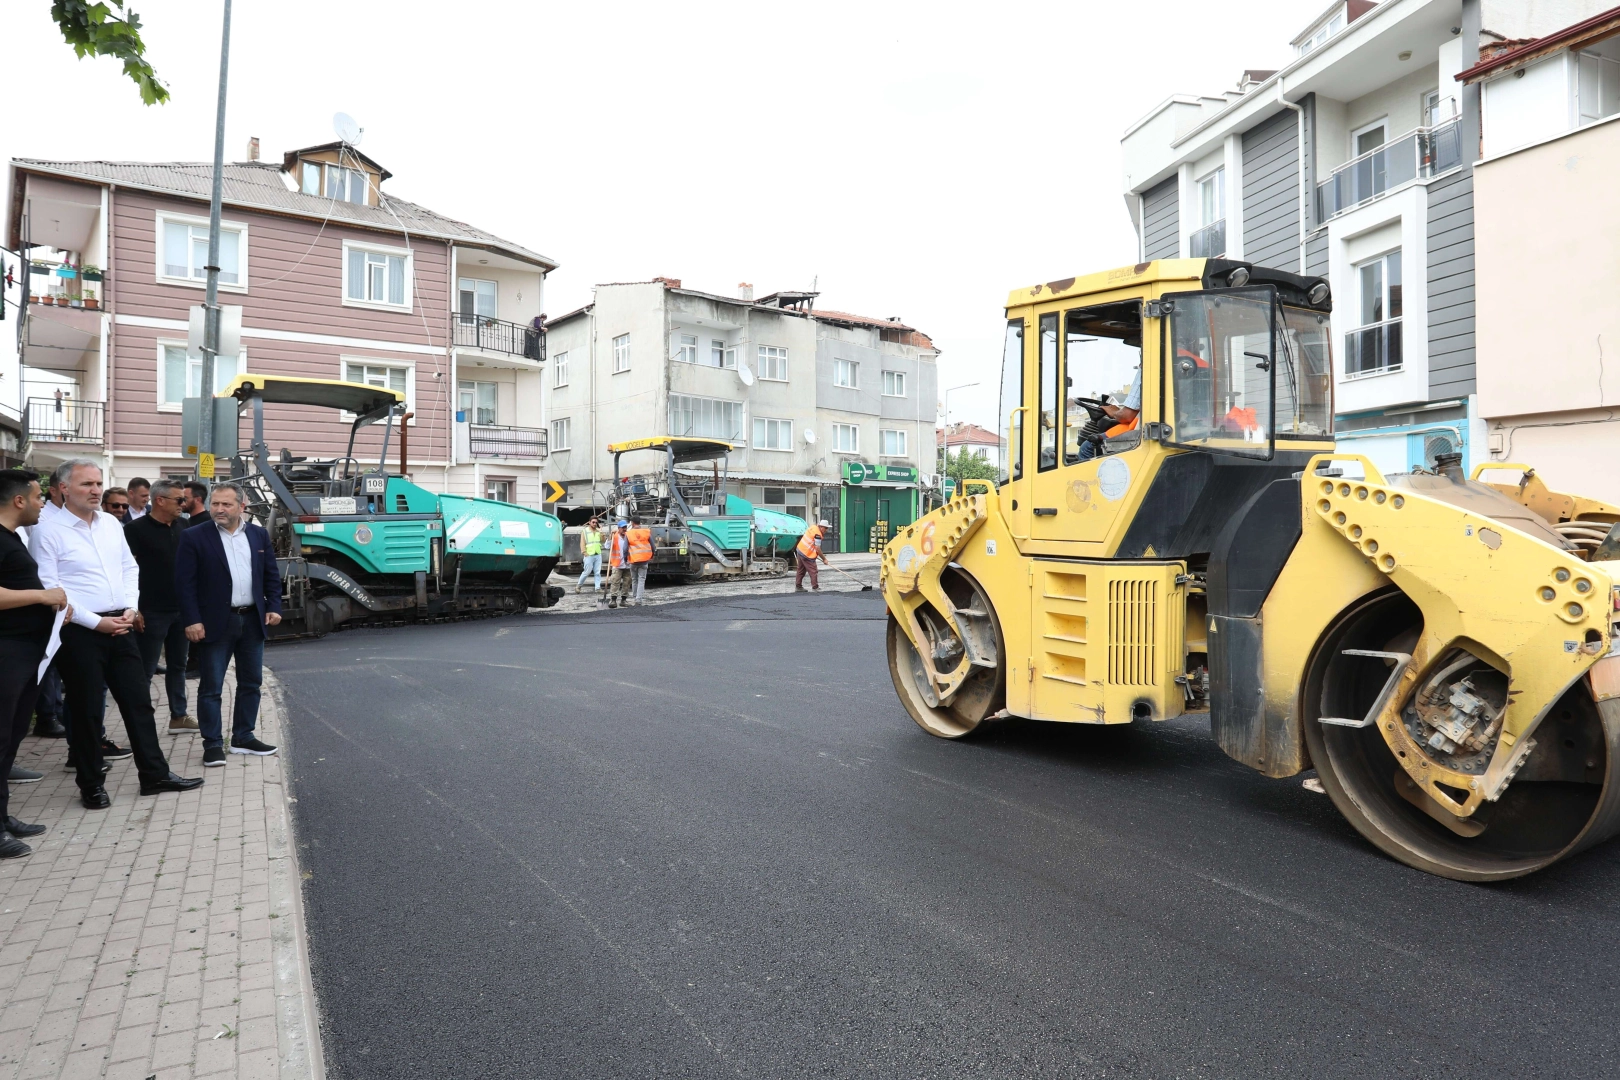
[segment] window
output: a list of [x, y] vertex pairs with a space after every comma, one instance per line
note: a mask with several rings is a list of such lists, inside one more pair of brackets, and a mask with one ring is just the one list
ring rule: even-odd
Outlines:
[[[1112, 404], [1141, 412], [1141, 373], [1142, 359], [1140, 306], [1135, 300], [1071, 310], [1065, 313], [1065, 342], [1063, 449], [1065, 465], [1094, 458], [1102, 448], [1086, 436], [1090, 415], [1077, 399], [1106, 400]], [[1112, 420], [1103, 426], [1105, 431], [1113, 429]]]
[[1226, 197], [1225, 171], [1223, 165], [1199, 181], [1196, 186], [1199, 226], [1189, 237], [1189, 257], [1210, 258], [1224, 256], [1226, 249], [1226, 236], [1225, 219]]
[[907, 432], [902, 429], [881, 429], [880, 434], [880, 456], [895, 457], [903, 457], [907, 455]]
[[802, 489], [788, 489], [776, 487], [765, 487], [763, 491], [763, 502], [765, 506], [783, 513], [790, 514], [808, 520], [807, 492]]
[[1400, 249], [1358, 265], [1355, 270], [1359, 299], [1359, 329], [1348, 332], [1345, 343], [1345, 371], [1347, 378], [1396, 371], [1402, 369], [1402, 259]]
[[315, 196], [320, 196], [320, 166], [311, 162], [302, 162], [300, 166], [301, 176], [301, 189], [302, 193]]
[[458, 410], [464, 413], [466, 421], [480, 425], [493, 425], [497, 423], [497, 385], [492, 382], [464, 381], [460, 381]]
[[[207, 277], [209, 227], [205, 219], [174, 218], [159, 214], [158, 223], [162, 242], [158, 275], [160, 279], [204, 284]], [[219, 264], [219, 281], [221, 285], [242, 291], [246, 284], [245, 248], [246, 228], [241, 226], [226, 226], [222, 224], [220, 235]]]
[[1440, 90], [1436, 89], [1427, 92], [1423, 97], [1422, 108], [1422, 123], [1425, 127], [1434, 128], [1456, 117], [1456, 99], [1442, 96]]
[[743, 441], [743, 406], [738, 402], [671, 394], [669, 400], [669, 434], [677, 436], [691, 436], [721, 439], [736, 442]]
[[758, 348], [759, 379], [775, 381], [787, 381], [787, 348], [761, 345]]
[[554, 372], [554, 387], [564, 387], [569, 383], [568, 362], [569, 352], [565, 350], [554, 355], [552, 359]]
[[613, 338], [613, 373], [619, 373], [630, 370], [630, 334], [623, 334]]
[[512, 492], [514, 484], [513, 480], [488, 478], [486, 482], [485, 498], [490, 500], [509, 503], [514, 501]]
[[792, 451], [792, 421], [755, 417], [753, 421], [753, 437], [752, 444], [756, 449]]
[[1059, 389], [1060, 369], [1059, 363], [1058, 332], [1059, 314], [1050, 313], [1039, 316], [1039, 412], [1034, 420], [1039, 434], [1038, 459], [1038, 471], [1044, 471], [1056, 468], [1058, 463], [1058, 430], [1061, 423], [1058, 408], [1061, 397]]
[[1324, 44], [1346, 26], [1345, 8], [1341, 6], [1328, 20], [1321, 24], [1306, 38], [1296, 43], [1297, 55], [1303, 56]]
[[459, 310], [464, 322], [473, 316], [485, 318], [495, 318], [497, 313], [497, 283], [492, 281], [468, 278], [459, 278], [458, 283]]
[[905, 397], [905, 373], [900, 371], [887, 371], [882, 372], [883, 384], [883, 396]]
[[[186, 345], [161, 344], [161, 361], [159, 407], [180, 408], [185, 397], [201, 397], [202, 358], [200, 354], [188, 356]], [[215, 361], [213, 393], [217, 393], [246, 368], [243, 357], [218, 356]]]
[[1620, 112], [1620, 44], [1612, 38], [1591, 49], [1580, 52], [1573, 59], [1576, 66], [1576, 104], [1577, 126], [1584, 126]]
[[735, 350], [727, 348], [723, 340], [711, 339], [708, 366], [719, 368], [735, 369], [736, 365]]
[[373, 249], [354, 246], [345, 240], [344, 247], [345, 265], [344, 300], [345, 304], [374, 305], [392, 307], [408, 307], [410, 303], [408, 281], [410, 270], [409, 254], [406, 250], [385, 248]]
[[676, 357], [676, 361], [695, 365], [698, 361], [698, 338], [694, 335], [684, 335], [680, 336], [680, 345]]
[[404, 394], [406, 411], [414, 410], [414, 388], [413, 367], [408, 364], [373, 361], [345, 360], [344, 365], [344, 380], [393, 390]]
[[571, 418], [559, 418], [554, 420], [551, 425], [550, 451], [554, 452], [567, 450], [571, 449]]
[[857, 362], [843, 359], [834, 359], [834, 384], [841, 387], [858, 388], [858, 369], [859, 365]]
[[325, 168], [325, 197], [357, 204], [365, 204], [367, 200], [367, 177], [363, 172], [329, 164]]
[[1023, 390], [1024, 386], [1023, 357], [1024, 323], [1020, 320], [1009, 320], [1005, 336], [999, 411], [999, 447], [1009, 453], [1010, 477], [1015, 480], [1023, 476], [1022, 434], [1024, 411]]
[[1172, 427], [1175, 445], [1208, 448], [1238, 456], [1272, 457], [1272, 399], [1276, 306], [1268, 289], [1217, 293], [1194, 293], [1173, 299], [1169, 344], [1174, 359], [1170, 366], [1175, 417]]
[[854, 454], [859, 453], [859, 428], [854, 425], [834, 423], [833, 428], [833, 445], [832, 449], [836, 452]]

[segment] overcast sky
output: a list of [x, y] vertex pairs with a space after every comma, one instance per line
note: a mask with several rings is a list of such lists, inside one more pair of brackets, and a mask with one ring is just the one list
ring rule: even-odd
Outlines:
[[[1281, 67], [1291, 38], [1324, 4], [1289, 0], [952, 4], [665, 4], [235, 0], [226, 160], [244, 159], [249, 136], [260, 136], [265, 158], [333, 138], [331, 115], [345, 110], [364, 126], [363, 150], [394, 173], [384, 190], [492, 231], [560, 262], [548, 282], [547, 308], [553, 316], [588, 302], [593, 283], [677, 276], [689, 287], [729, 294], [744, 280], [765, 292], [818, 285], [821, 306], [906, 321], [931, 335], [941, 350], [940, 388], [980, 382], [950, 396], [951, 417], [994, 425], [1003, 303], [1011, 288], [1133, 262], [1137, 250], [1120, 190], [1119, 135], [1171, 92], [1222, 92], [1248, 67]], [[76, 59], [49, 19], [49, 0], [2, 0], [0, 26], [13, 98], [0, 134], [0, 156], [204, 161], [211, 159], [222, 0], [135, 0], [152, 62], [174, 95], [168, 106], [145, 107], [113, 59]]]

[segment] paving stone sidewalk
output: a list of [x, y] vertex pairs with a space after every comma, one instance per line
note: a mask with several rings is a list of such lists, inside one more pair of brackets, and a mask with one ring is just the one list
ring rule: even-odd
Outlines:
[[[132, 761], [115, 761], [105, 783], [113, 805], [103, 812], [82, 809], [72, 774], [64, 770], [66, 740], [26, 738], [17, 763], [47, 774], [40, 783], [12, 786], [11, 811], [22, 820], [50, 826], [29, 857], [0, 863], [0, 1078], [84, 1078], [182, 1080], [199, 1077], [311, 1080], [323, 1076], [282, 758], [229, 755], [226, 768], [202, 769], [202, 740], [194, 733], [169, 735], [167, 706], [159, 703], [157, 722], [164, 753], [180, 775], [207, 777], [200, 791], [141, 797]], [[258, 733], [278, 746], [287, 736], [268, 671]], [[115, 706], [109, 703], [108, 734], [121, 745], [126, 742]], [[233, 685], [225, 690], [227, 731]], [[194, 708], [197, 682], [190, 680], [187, 695]]]

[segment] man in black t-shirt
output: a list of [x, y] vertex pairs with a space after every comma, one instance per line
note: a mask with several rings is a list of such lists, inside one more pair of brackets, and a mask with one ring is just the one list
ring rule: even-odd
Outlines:
[[[22, 738], [26, 733], [38, 691], [37, 672], [44, 655], [56, 611], [68, 605], [63, 589], [43, 589], [33, 558], [17, 533], [19, 529], [37, 524], [44, 500], [36, 476], [26, 470], [0, 470], [0, 778], [8, 777]], [[0, 780], [0, 859], [29, 855], [32, 849], [18, 838], [44, 833], [45, 826], [26, 824], [9, 814], [9, 786]]]
[[198, 481], [189, 481], [184, 484], [186, 502], [182, 508], [189, 516], [184, 523], [187, 528], [213, 523], [208, 505], [209, 493], [208, 486]]
[[155, 674], [160, 653], [166, 654], [165, 684], [170, 711], [169, 732], [198, 731], [198, 721], [187, 713], [185, 675], [189, 646], [179, 614], [179, 605], [175, 587], [176, 555], [185, 526], [178, 517], [187, 492], [179, 481], [160, 480], [151, 485], [151, 499], [147, 514], [124, 525], [125, 538], [139, 567], [140, 610], [136, 624], [138, 643], [149, 680]]

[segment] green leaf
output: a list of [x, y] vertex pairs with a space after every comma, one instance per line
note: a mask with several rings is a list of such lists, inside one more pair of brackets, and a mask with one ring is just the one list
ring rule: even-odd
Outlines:
[[88, 56], [108, 56], [122, 60], [124, 73], [135, 83], [144, 103], [148, 105], [168, 102], [170, 91], [157, 77], [155, 71], [144, 58], [145, 44], [140, 34], [141, 22], [134, 10], [125, 12], [123, 0], [90, 3], [85, 0], [52, 0], [51, 14], [65, 40], [81, 59]]

